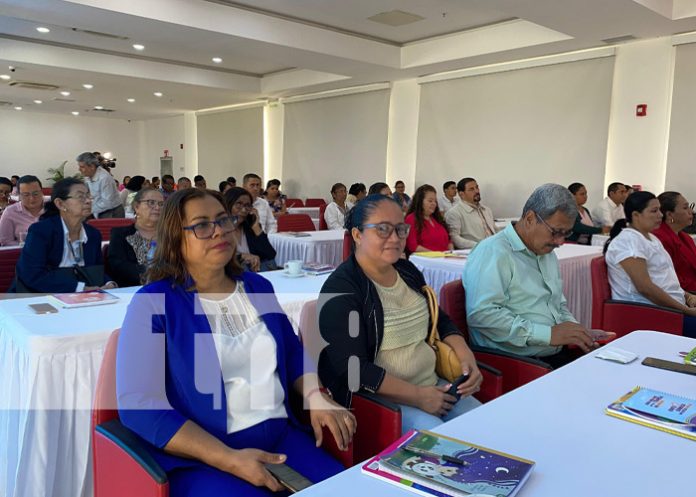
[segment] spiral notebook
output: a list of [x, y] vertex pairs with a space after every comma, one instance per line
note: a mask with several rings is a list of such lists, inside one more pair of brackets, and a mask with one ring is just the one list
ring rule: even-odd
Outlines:
[[608, 415], [693, 440], [696, 440], [696, 400], [672, 394], [638, 386], [608, 406], [605, 411]]

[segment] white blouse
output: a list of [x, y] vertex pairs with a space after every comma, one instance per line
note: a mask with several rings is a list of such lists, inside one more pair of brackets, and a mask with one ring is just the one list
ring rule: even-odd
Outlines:
[[331, 202], [326, 208], [324, 214], [324, 218], [326, 222], [327, 226], [329, 230], [344, 230], [345, 215], [349, 207], [346, 203], [346, 208], [342, 209], [336, 202]]

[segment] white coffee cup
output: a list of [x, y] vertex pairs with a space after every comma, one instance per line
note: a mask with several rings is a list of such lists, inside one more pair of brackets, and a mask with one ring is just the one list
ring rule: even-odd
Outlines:
[[291, 275], [297, 275], [301, 273], [303, 261], [301, 260], [292, 260], [286, 262], [285, 267], [286, 272]]

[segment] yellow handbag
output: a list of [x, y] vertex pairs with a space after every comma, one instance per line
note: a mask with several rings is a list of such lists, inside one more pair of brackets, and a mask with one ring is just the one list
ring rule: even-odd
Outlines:
[[462, 375], [462, 365], [453, 348], [449, 345], [441, 340], [438, 333], [437, 326], [439, 314], [439, 306], [433, 289], [426, 285], [421, 288], [427, 299], [432, 325], [428, 337], [428, 343], [434, 350], [436, 354], [436, 372], [438, 376], [450, 382], [452, 382]]

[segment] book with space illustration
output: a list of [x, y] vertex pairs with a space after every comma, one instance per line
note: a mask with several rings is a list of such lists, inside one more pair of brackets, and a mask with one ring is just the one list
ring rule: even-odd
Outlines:
[[473, 444], [423, 430], [411, 430], [380, 454], [369, 460], [362, 468], [363, 473], [402, 487], [421, 495], [443, 497], [448, 496], [469, 496], [473, 494], [480, 496], [513, 497], [529, 477], [535, 462]]

